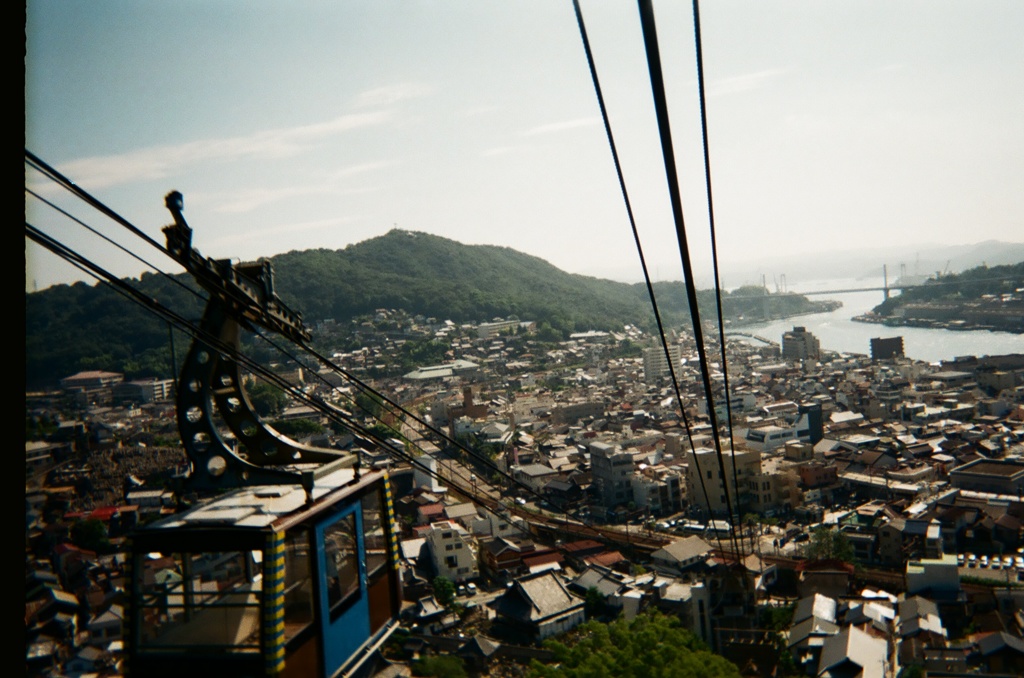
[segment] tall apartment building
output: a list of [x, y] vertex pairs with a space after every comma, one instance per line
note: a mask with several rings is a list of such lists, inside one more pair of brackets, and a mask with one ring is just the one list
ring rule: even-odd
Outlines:
[[638, 507], [647, 507], [651, 515], [670, 515], [677, 512], [681, 509], [683, 488], [680, 475], [674, 471], [661, 466], [644, 468], [643, 473], [635, 473], [631, 478], [633, 500]]
[[513, 331], [520, 326], [520, 322], [517, 318], [508, 320], [499, 320], [492, 322], [480, 323], [477, 328], [478, 339], [490, 339], [498, 336], [504, 332]]
[[590, 446], [592, 475], [594, 484], [597, 488], [601, 504], [606, 508], [611, 508], [617, 505], [626, 504], [633, 500], [632, 481], [634, 466], [632, 454], [622, 451], [619, 446], [601, 442], [592, 442]]
[[[660, 378], [669, 376], [670, 374], [668, 361], [666, 359], [666, 353], [663, 347], [659, 346], [643, 350], [644, 381], [648, 382], [655, 381]], [[668, 347], [668, 353], [676, 368], [681, 364], [681, 357], [680, 346], [671, 343]]]
[[112, 394], [114, 403], [133, 403], [138, 404], [155, 402], [172, 398], [174, 381], [169, 379], [153, 379], [149, 380], [139, 380], [119, 383], [113, 386]]
[[793, 330], [784, 333], [782, 339], [782, 358], [788, 360], [797, 360], [816, 359], [820, 357], [820, 341], [803, 326], [794, 326]]
[[[715, 449], [709, 448], [698, 448], [687, 452], [686, 480], [687, 486], [686, 491], [691, 505], [696, 505], [716, 516], [724, 516], [728, 514], [728, 507], [730, 503], [734, 512], [738, 509], [740, 496], [736, 489], [737, 479], [744, 499], [749, 502], [748, 490], [752, 482], [761, 483], [761, 453], [751, 450], [723, 450], [724, 469], [720, 467]], [[726, 498], [726, 487], [729, 495], [728, 504]], [[706, 501], [704, 491], [708, 492]]]
[[477, 556], [473, 548], [470, 536], [464, 528], [453, 521], [434, 522], [425, 536], [438, 576], [443, 576], [454, 582], [460, 582], [476, 578], [479, 574]]
[[885, 360], [904, 356], [904, 343], [902, 335], [888, 338], [874, 338], [870, 339], [870, 348], [872, 361]]
[[591, 417], [598, 418], [604, 416], [606, 408], [605, 403], [599, 400], [588, 400], [561, 404], [551, 409], [551, 421], [555, 424], [564, 424], [562, 423], [574, 424], [581, 419]]

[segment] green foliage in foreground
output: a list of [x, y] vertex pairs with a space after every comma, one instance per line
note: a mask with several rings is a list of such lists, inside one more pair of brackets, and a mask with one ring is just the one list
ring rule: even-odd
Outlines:
[[430, 656], [413, 663], [412, 672], [414, 676], [422, 676], [438, 678], [466, 678], [467, 674], [462, 660], [455, 656]]
[[607, 624], [591, 621], [583, 625], [564, 642], [549, 641], [544, 644], [555, 653], [555, 660], [546, 665], [533, 661], [529, 675], [533, 678], [739, 678], [739, 669], [723, 657], [713, 653], [675, 618], [656, 612], [649, 612], [638, 616], [631, 621], [620, 620]]
[[314, 435], [323, 433], [324, 429], [323, 425], [315, 421], [308, 419], [298, 419], [296, 420], [277, 420], [272, 422], [271, 426], [281, 434], [295, 439], [310, 435]]
[[434, 596], [438, 603], [446, 607], [450, 606], [455, 602], [456, 592], [456, 588], [453, 582], [445, 576], [436, 576], [433, 581], [433, 588]]
[[825, 525], [821, 525], [813, 530], [810, 541], [806, 549], [807, 558], [811, 560], [838, 560], [853, 564], [855, 560], [854, 548], [845, 533]]

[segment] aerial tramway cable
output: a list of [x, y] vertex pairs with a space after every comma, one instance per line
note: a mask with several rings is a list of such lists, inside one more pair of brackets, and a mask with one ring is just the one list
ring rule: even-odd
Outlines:
[[204, 332], [189, 321], [141, 293], [100, 266], [67, 247], [30, 224], [26, 223], [26, 231], [29, 238], [132, 301], [141, 305], [152, 313], [223, 352], [228, 353], [256, 375], [288, 392], [291, 396], [317, 409], [329, 418], [377, 442], [384, 448], [441, 480], [442, 478], [412, 456], [390, 445], [371, 430], [352, 420], [340, 419], [336, 411], [323, 407], [319, 401], [294, 388], [284, 379], [238, 352], [233, 351], [232, 347]]
[[730, 532], [735, 550], [738, 554], [741, 550], [736, 547], [736, 527], [734, 518], [732, 497], [724, 477], [725, 466], [720, 433], [714, 406], [714, 399], [707, 356], [683, 214], [678, 174], [674, 154], [663, 75], [652, 3], [648, 0], [638, 0], [639, 10], [650, 79], [660, 137], [663, 158], [682, 265], [694, 336], [697, 349], [713, 438], [720, 471], [723, 476], [722, 487], [730, 523]]
[[[691, 450], [695, 449], [691, 426], [685, 410], [675, 366], [670, 353], [663, 322], [653, 286], [629, 197], [598, 75], [584, 21], [578, 0], [572, 0], [581, 37], [604, 126], [624, 203], [656, 322], [661, 343], [669, 369], [670, 377], [686, 434]], [[712, 515], [710, 502], [705, 482], [695, 451], [693, 457], [696, 473], [709, 515]], [[715, 530], [715, 536], [722, 551], [721, 535]]]
[[707, 114], [699, 4], [699, 0], [693, 0], [692, 6], [695, 38], [696, 65], [701, 122], [703, 154], [708, 212], [712, 262], [718, 326], [720, 351], [722, 364], [723, 386], [730, 445], [730, 450], [733, 455], [733, 473], [734, 487], [737, 493], [737, 519], [741, 520], [738, 495], [739, 491], [738, 468], [733, 447], [734, 435], [730, 393], [727, 354], [718, 259], [710, 160], [708, 137]]

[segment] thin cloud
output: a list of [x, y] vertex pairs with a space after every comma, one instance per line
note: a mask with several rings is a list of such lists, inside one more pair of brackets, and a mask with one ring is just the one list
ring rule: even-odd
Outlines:
[[370, 107], [389, 106], [404, 100], [425, 96], [433, 91], [433, 87], [420, 83], [399, 83], [367, 90], [357, 95], [353, 104], [357, 107]]
[[330, 172], [329, 175], [332, 179], [342, 179], [384, 168], [391, 167], [398, 163], [387, 161], [375, 161], [353, 165]]
[[597, 125], [599, 121], [597, 117], [586, 117], [546, 124], [534, 127], [522, 132], [522, 136], [533, 136], [560, 132], [568, 130]]
[[243, 213], [252, 211], [278, 201], [299, 197], [304, 197], [324, 194], [329, 192], [326, 186], [320, 185], [308, 185], [306, 186], [296, 186], [273, 189], [249, 189], [232, 193], [221, 200], [215, 211], [219, 213]]
[[[319, 232], [328, 233], [357, 220], [354, 216], [346, 216], [311, 221], [282, 223], [240, 233], [221, 235], [204, 244], [204, 250], [237, 252], [255, 241], [268, 242], [286, 236], [291, 243], [297, 244], [298, 236], [303, 233], [312, 234]], [[240, 254], [240, 258], [244, 260], [248, 257], [257, 258], [255, 254]], [[265, 252], [257, 256], [271, 256]]]
[[903, 71], [908, 69], [908, 64], [904, 63], [892, 63], [879, 67], [877, 70], [881, 72], [892, 72]]
[[218, 245], [226, 244], [234, 241], [241, 242], [257, 239], [261, 239], [271, 236], [291, 236], [298, 232], [313, 231], [327, 228], [331, 228], [355, 221], [355, 217], [348, 216], [300, 222], [292, 222], [271, 226], [242, 234], [222, 237], [217, 240]]
[[510, 154], [516, 151], [518, 147], [512, 146], [498, 146], [496, 147], [489, 148], [481, 152], [482, 157], [491, 157]]
[[329, 181], [289, 187], [249, 189], [233, 192], [217, 199], [217, 206], [214, 211], [220, 213], [243, 213], [252, 211], [278, 201], [318, 195], [331, 195], [335, 196], [360, 194], [380, 190], [380, 187], [368, 187], [364, 186], [354, 187], [339, 185], [337, 181], [390, 163], [368, 163], [360, 166], [354, 166], [331, 174]]
[[231, 193], [217, 201], [217, 207], [213, 210], [222, 214], [241, 214], [245, 212], [251, 212], [259, 208], [284, 200], [290, 200], [294, 198], [306, 198], [312, 196], [350, 196], [369, 193], [379, 190], [379, 186], [340, 187], [333, 183], [311, 183], [306, 185], [296, 186], [286, 186], [282, 188], [248, 188]]
[[474, 117], [490, 113], [501, 110], [501, 107], [494, 105], [481, 105], [472, 107], [465, 110], [461, 113], [465, 117]]
[[391, 115], [388, 111], [348, 114], [327, 121], [297, 127], [266, 130], [243, 136], [188, 142], [182, 144], [150, 147], [118, 155], [90, 157], [61, 164], [61, 170], [71, 177], [87, 177], [89, 187], [93, 189], [109, 187], [137, 181], [162, 179], [196, 164], [212, 161], [223, 162], [274, 159], [295, 155], [316, 142], [358, 128], [379, 125], [390, 119]]
[[760, 71], [726, 78], [716, 81], [709, 86], [708, 91], [709, 96], [718, 96], [739, 93], [767, 86], [772, 80], [785, 73], [785, 69], [769, 69]]

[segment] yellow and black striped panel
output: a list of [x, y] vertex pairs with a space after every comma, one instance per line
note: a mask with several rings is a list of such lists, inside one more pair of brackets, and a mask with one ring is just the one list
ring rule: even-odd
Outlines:
[[285, 553], [285, 532], [272, 532], [267, 535], [267, 541], [264, 553], [263, 572], [263, 653], [267, 675], [277, 675], [283, 672], [285, 664], [285, 625], [284, 621]]
[[392, 569], [397, 572], [399, 569], [400, 564], [398, 542], [398, 527], [396, 523], [392, 492], [388, 473], [385, 470], [383, 478], [386, 516], [388, 523], [390, 538], [389, 550]]

